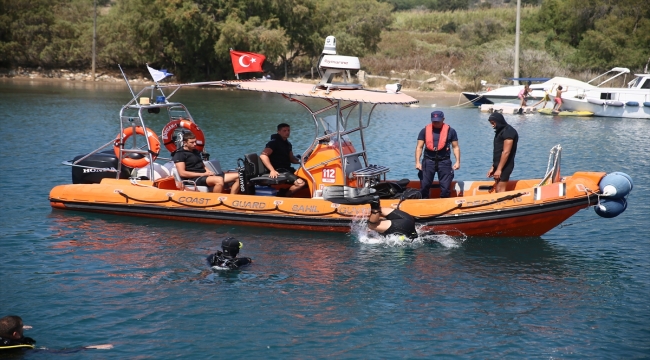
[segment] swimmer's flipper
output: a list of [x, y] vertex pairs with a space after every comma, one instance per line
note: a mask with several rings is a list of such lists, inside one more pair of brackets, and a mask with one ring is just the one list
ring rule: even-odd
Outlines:
[[369, 204], [373, 199], [375, 190], [370, 188], [356, 188], [338, 185], [328, 186], [323, 188], [323, 199], [339, 204]]

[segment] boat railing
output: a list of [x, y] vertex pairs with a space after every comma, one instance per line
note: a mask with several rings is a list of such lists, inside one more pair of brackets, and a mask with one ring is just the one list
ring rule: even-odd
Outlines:
[[541, 181], [537, 186], [542, 186], [547, 185], [561, 181], [561, 154], [562, 148], [560, 144], [558, 144], [551, 149], [547, 166], [547, 169], [544, 177]]
[[385, 174], [391, 170], [387, 167], [379, 165], [368, 165], [370, 166], [352, 172], [352, 176], [357, 179], [357, 187], [370, 187], [382, 181], [386, 181]]

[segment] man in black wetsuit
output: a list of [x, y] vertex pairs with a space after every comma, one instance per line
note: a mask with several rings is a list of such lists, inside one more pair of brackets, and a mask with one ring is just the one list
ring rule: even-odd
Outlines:
[[[29, 349], [35, 349], [35, 340], [29, 337], [23, 336], [24, 328], [32, 328], [30, 327], [25, 327], [21, 317], [13, 315], [0, 318], [0, 358], [5, 353], [13, 351], [17, 351]], [[77, 348], [57, 350], [51, 350], [44, 348], [40, 348], [34, 351], [53, 353], [70, 353], [88, 349], [95, 349], [106, 350], [114, 348], [112, 344], [103, 344], [101, 345], [94, 345]]]
[[288, 183], [292, 185], [286, 192], [278, 193], [278, 196], [290, 196], [305, 186], [306, 182], [294, 174], [295, 170], [290, 164], [299, 164], [300, 160], [294, 156], [292, 149], [292, 145], [288, 140], [290, 133], [290, 127], [287, 123], [282, 123], [277, 126], [277, 133], [272, 135], [270, 141], [266, 144], [265, 148], [260, 155], [261, 160], [265, 166], [270, 172], [269, 177], [277, 178], [280, 172], [288, 179]]
[[23, 322], [20, 316], [11, 316], [6, 316], [0, 319], [0, 354], [6, 350], [33, 349], [34, 347], [35, 340], [29, 337], [23, 337]]
[[231, 236], [222, 241], [222, 250], [208, 256], [207, 260], [210, 266], [219, 270], [236, 269], [249, 264], [252, 263], [252, 259], [247, 257], [238, 258], [237, 255], [243, 244]]
[[502, 114], [498, 113], [492, 113], [488, 119], [491, 125], [495, 130], [492, 165], [486, 177], [493, 177], [496, 185], [495, 189], [497, 193], [506, 191], [507, 183], [514, 168], [518, 139], [518, 134], [516, 130], [506, 122]]
[[412, 240], [418, 237], [415, 226], [415, 219], [410, 215], [405, 212], [398, 209], [386, 208], [382, 208], [379, 202], [379, 198], [375, 197], [370, 204], [371, 208], [371, 214], [368, 220], [368, 227], [372, 230], [376, 231], [383, 235], [389, 235], [394, 234], [401, 235]]

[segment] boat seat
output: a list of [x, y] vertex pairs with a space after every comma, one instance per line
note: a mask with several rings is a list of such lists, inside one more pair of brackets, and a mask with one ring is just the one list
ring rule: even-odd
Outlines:
[[244, 161], [246, 174], [250, 182], [256, 185], [262, 185], [264, 186], [275, 185], [287, 182], [288, 181], [287, 177], [280, 173], [277, 178], [271, 178], [269, 175], [269, 170], [265, 167], [263, 163], [259, 157], [257, 153], [249, 153], [244, 156]]
[[172, 170], [172, 175], [174, 178], [176, 187], [182, 191], [187, 191], [208, 192], [212, 192], [213, 187], [201, 186], [197, 186], [195, 182], [191, 180], [183, 180], [180, 176], [175, 166]]

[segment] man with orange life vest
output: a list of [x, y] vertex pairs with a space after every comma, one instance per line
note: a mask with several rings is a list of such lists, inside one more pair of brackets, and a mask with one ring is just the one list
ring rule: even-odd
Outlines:
[[[431, 114], [431, 123], [421, 130], [418, 136], [415, 154], [415, 166], [419, 171], [418, 176], [420, 177], [422, 198], [429, 198], [430, 194], [430, 189], [436, 173], [438, 174], [440, 189], [440, 198], [446, 198], [450, 196], [450, 191], [451, 183], [454, 177], [454, 170], [460, 169], [460, 149], [456, 131], [448, 125], [444, 123], [444, 113], [441, 111], [433, 111]], [[450, 156], [452, 148], [456, 162], [452, 165]], [[424, 157], [421, 161], [424, 147]]]
[[[196, 148], [196, 136], [190, 132], [183, 133], [183, 146], [173, 153], [172, 158], [179, 175], [183, 180], [193, 180], [197, 186], [204, 186], [213, 187], [213, 192], [217, 193], [221, 193], [225, 183], [234, 182], [238, 180], [238, 173], [226, 173], [216, 174], [205, 168], [201, 154]], [[231, 193], [234, 194], [238, 192], [239, 186], [232, 186]]]

